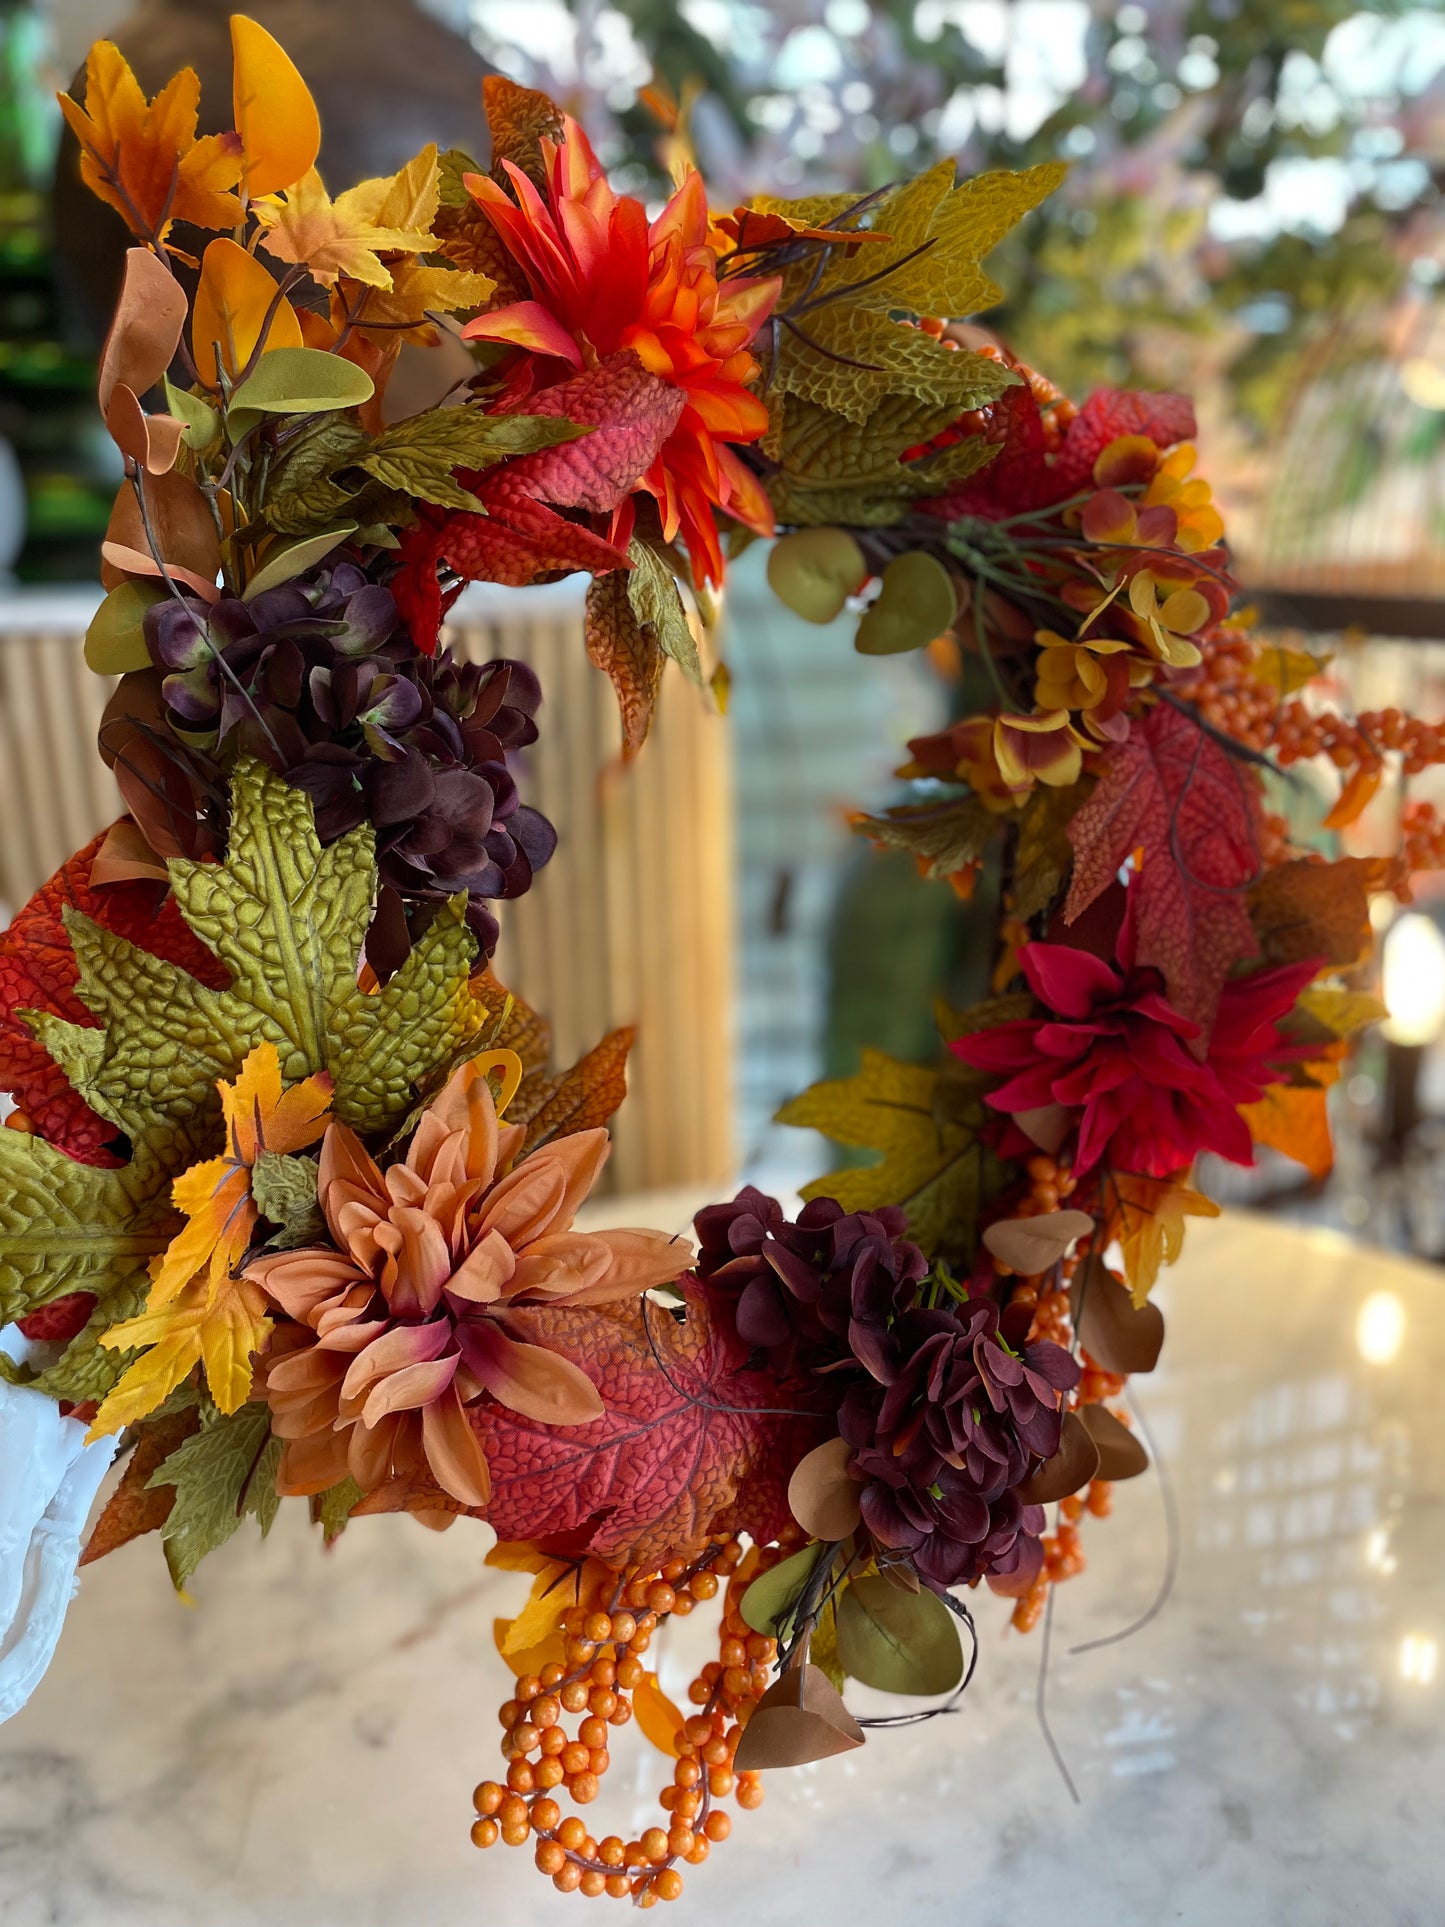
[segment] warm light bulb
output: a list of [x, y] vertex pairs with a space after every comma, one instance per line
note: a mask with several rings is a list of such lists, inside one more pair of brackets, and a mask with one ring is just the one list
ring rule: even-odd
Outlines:
[[1428, 1685], [1434, 1680], [1438, 1668], [1439, 1644], [1432, 1636], [1411, 1632], [1401, 1639], [1398, 1658], [1398, 1668], [1401, 1679], [1411, 1684]]
[[1399, 371], [1401, 385], [1409, 399], [1419, 408], [1430, 411], [1445, 411], [1445, 370], [1423, 357], [1412, 357], [1404, 362]]
[[1389, 930], [1383, 945], [1383, 997], [1389, 1016], [1381, 1029], [1389, 1040], [1400, 1045], [1423, 1046], [1433, 1042], [1445, 1027], [1445, 939], [1432, 919], [1417, 912], [1398, 918]]
[[1396, 1358], [1403, 1344], [1406, 1320], [1404, 1303], [1394, 1292], [1378, 1291], [1369, 1295], [1361, 1305], [1356, 1324], [1356, 1344], [1361, 1357], [1367, 1362], [1379, 1365], [1388, 1364]]

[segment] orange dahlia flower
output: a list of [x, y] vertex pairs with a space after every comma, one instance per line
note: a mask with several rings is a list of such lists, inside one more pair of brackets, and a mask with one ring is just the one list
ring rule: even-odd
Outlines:
[[511, 1335], [507, 1316], [514, 1305], [598, 1306], [675, 1279], [692, 1262], [691, 1246], [655, 1230], [575, 1233], [571, 1223], [609, 1155], [608, 1133], [598, 1128], [559, 1138], [506, 1170], [522, 1139], [521, 1127], [500, 1124], [485, 1073], [496, 1055], [462, 1065], [422, 1115], [405, 1162], [380, 1169], [351, 1130], [337, 1122], [328, 1127], [321, 1158], [318, 1197], [335, 1244], [266, 1255], [245, 1272], [294, 1323], [277, 1327], [264, 1371], [274, 1432], [285, 1441], [277, 1486], [284, 1494], [315, 1494], [351, 1475], [365, 1493], [426, 1463], [439, 1484], [463, 1505], [484, 1506], [490, 1494], [486, 1460], [465, 1408], [484, 1393], [539, 1422], [575, 1426], [601, 1417], [603, 1405], [593, 1382], [572, 1361]]
[[[543, 139], [546, 196], [511, 161], [504, 162], [516, 199], [490, 179], [469, 173], [464, 182], [524, 275], [534, 298], [494, 309], [466, 325], [464, 337], [513, 345], [538, 358], [530, 386], [544, 387], [619, 351], [632, 351], [652, 375], [683, 390], [686, 400], [677, 426], [637, 486], [658, 503], [666, 540], [682, 533], [697, 572], [710, 583], [722, 580], [723, 562], [712, 510], [718, 507], [763, 535], [772, 533], [772, 512], [765, 492], [731, 445], [756, 442], [767, 429], [768, 409], [747, 387], [759, 370], [748, 348], [775, 303], [780, 284], [776, 279], [719, 279], [705, 190], [700, 174], [690, 174], [650, 226], [640, 200], [613, 192], [582, 129], [567, 117], [561, 142]], [[625, 547], [634, 510], [630, 500], [616, 515], [611, 539]]]

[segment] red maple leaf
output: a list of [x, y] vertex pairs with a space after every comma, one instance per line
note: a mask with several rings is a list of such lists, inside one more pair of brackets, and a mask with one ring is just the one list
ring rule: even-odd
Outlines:
[[62, 918], [66, 905], [74, 907], [106, 929], [187, 970], [208, 986], [220, 988], [228, 981], [224, 968], [190, 931], [162, 883], [140, 881], [92, 886], [91, 870], [108, 830], [67, 860], [16, 915], [0, 939], [0, 1088], [12, 1093], [38, 1133], [76, 1159], [101, 1166], [121, 1162], [104, 1148], [116, 1135], [116, 1127], [93, 1113], [17, 1013], [28, 1009], [49, 1012], [90, 1028], [98, 1021], [76, 994], [78, 967]]
[[1072, 924], [1106, 888], [1132, 853], [1142, 850], [1142, 863], [1131, 885], [1136, 923], [1137, 961], [1162, 971], [1174, 1007], [1209, 1030], [1225, 978], [1234, 964], [1257, 954], [1258, 944], [1249, 914], [1247, 891], [1259, 875], [1260, 798], [1257, 774], [1204, 731], [1194, 716], [1162, 701], [1144, 719], [1136, 720], [1126, 741], [1111, 750], [1099, 785], [1068, 826], [1075, 853], [1074, 875], [1064, 914]]
[[461, 471], [458, 478], [483, 502], [486, 514], [425, 508], [417, 524], [402, 537], [398, 570], [390, 585], [417, 646], [433, 652], [442, 615], [459, 589], [443, 597], [436, 575], [442, 563], [463, 580], [489, 580], [522, 587], [544, 574], [581, 569], [596, 574], [629, 566], [626, 555], [600, 533], [555, 511], [562, 508], [609, 516], [628, 497], [674, 428], [686, 400], [683, 390], [652, 376], [631, 352], [609, 355], [591, 369], [533, 395], [510, 411], [573, 421], [592, 430], [575, 441], [513, 459], [484, 472]]
[[[538, 1541], [600, 1556], [611, 1564], [654, 1563], [697, 1549], [716, 1531], [744, 1531], [767, 1543], [788, 1523], [787, 1484], [794, 1467], [820, 1437], [819, 1423], [777, 1378], [747, 1369], [747, 1350], [726, 1317], [711, 1317], [706, 1293], [690, 1289], [683, 1322], [645, 1299], [610, 1308], [517, 1312], [518, 1335], [569, 1357], [590, 1375], [607, 1407], [603, 1417], [583, 1427], [547, 1427], [484, 1397], [468, 1410], [489, 1461], [493, 1493], [484, 1515], [502, 1541]], [[461, 1511], [424, 1473], [369, 1495], [354, 1511]]]
[[1027, 384], [1008, 389], [986, 412], [987, 423], [979, 432], [988, 440], [999, 444], [999, 452], [978, 474], [945, 495], [918, 504], [922, 509], [950, 520], [969, 515], [993, 520], [1034, 508], [1045, 508], [1089, 488], [1098, 454], [1113, 440], [1123, 435], [1145, 435], [1164, 448], [1192, 438], [1197, 430], [1192, 402], [1181, 394], [1100, 389], [1088, 398], [1070, 424], [1057, 451], [1050, 456], [1038, 401]]

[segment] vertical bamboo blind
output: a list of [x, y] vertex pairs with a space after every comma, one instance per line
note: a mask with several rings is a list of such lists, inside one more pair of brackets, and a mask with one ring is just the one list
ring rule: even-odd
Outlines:
[[[627, 1103], [614, 1123], [613, 1189], [629, 1191], [722, 1180], [733, 1164], [732, 1094], [733, 918], [730, 771], [727, 728], [675, 671], [666, 676], [654, 735], [633, 768], [617, 765], [619, 731], [610, 687], [584, 658], [580, 589], [566, 584], [524, 592], [473, 590], [457, 606], [448, 640], [471, 660], [514, 655], [533, 666], [544, 687], [540, 742], [525, 754], [524, 791], [560, 830], [559, 850], [524, 900], [498, 906], [504, 933], [495, 963], [499, 976], [552, 1022], [557, 1063], [569, 1064], [618, 1024], [638, 1025]], [[118, 792], [95, 751], [95, 734], [110, 686], [85, 668], [80, 642], [97, 597], [79, 590], [0, 599], [0, 764], [7, 778], [0, 824], [0, 896], [13, 911], [73, 852], [120, 812]]]

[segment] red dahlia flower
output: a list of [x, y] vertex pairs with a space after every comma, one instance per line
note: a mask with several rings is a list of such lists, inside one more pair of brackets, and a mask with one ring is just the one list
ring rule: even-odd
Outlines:
[[1028, 983], [1047, 1014], [959, 1038], [950, 1048], [968, 1063], [1006, 1078], [986, 1099], [1001, 1112], [1020, 1113], [1060, 1105], [1078, 1116], [1074, 1171], [1084, 1173], [1102, 1162], [1143, 1175], [1164, 1176], [1187, 1167], [1198, 1153], [1210, 1150], [1240, 1165], [1253, 1162], [1253, 1139], [1237, 1107], [1258, 1100], [1290, 1052], [1276, 1027], [1319, 968], [1316, 962], [1270, 968], [1226, 984], [1205, 1053], [1195, 1054], [1201, 1029], [1168, 1003], [1159, 971], [1134, 961], [1133, 917], [1125, 916], [1113, 964], [1083, 949], [1042, 942], [1025, 946], [1018, 955]]
[[[772, 308], [780, 285], [776, 279], [719, 279], [702, 177], [691, 173], [650, 226], [640, 200], [613, 192], [582, 130], [568, 117], [561, 143], [543, 139], [546, 197], [518, 167], [504, 160], [516, 199], [488, 178], [468, 174], [466, 184], [525, 277], [534, 298], [495, 309], [466, 325], [464, 336], [512, 345], [531, 352], [530, 391], [549, 386], [617, 352], [633, 352], [652, 375], [685, 391], [680, 421], [637, 486], [657, 500], [667, 540], [682, 532], [698, 574], [713, 583], [722, 579], [723, 565], [713, 513], [716, 506], [764, 535], [773, 531], [767, 494], [729, 445], [756, 442], [767, 428], [767, 408], [747, 387], [758, 367], [748, 348]], [[611, 539], [626, 548], [633, 510], [630, 500], [615, 516]]]

